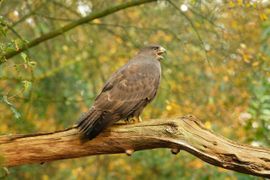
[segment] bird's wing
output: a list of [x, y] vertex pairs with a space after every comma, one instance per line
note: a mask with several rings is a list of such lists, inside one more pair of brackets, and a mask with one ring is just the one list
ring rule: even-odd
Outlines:
[[121, 69], [116, 73], [108, 80], [99, 96], [96, 99], [94, 105], [95, 108], [103, 111], [107, 111], [111, 113], [121, 117], [130, 115], [135, 110], [141, 105], [145, 106], [144, 102], [148, 103], [155, 97], [158, 87], [160, 78], [160, 74], [158, 69], [153, 67], [149, 67], [147, 68], [142, 65], [138, 64], [128, 64], [125, 68]]
[[86, 115], [79, 121], [78, 126], [80, 131], [83, 135], [89, 139], [93, 138], [100, 133], [103, 129], [112, 124], [118, 120], [122, 118], [126, 118], [132, 115], [137, 109], [141, 109], [147, 105], [155, 96], [158, 88], [160, 77], [160, 70], [154, 66], [145, 66], [139, 63], [128, 64], [112, 75], [110, 79], [106, 83], [101, 93], [97, 97], [92, 107]]

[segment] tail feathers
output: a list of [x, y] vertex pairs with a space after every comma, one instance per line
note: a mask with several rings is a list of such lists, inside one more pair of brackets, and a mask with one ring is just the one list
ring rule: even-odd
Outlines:
[[92, 110], [90, 110], [85, 116], [81, 118], [78, 124], [79, 131], [81, 134], [83, 138], [88, 139], [90, 140], [94, 138], [104, 129], [108, 126], [110, 122], [110, 118], [105, 118], [104, 116], [104, 112], [100, 111]]

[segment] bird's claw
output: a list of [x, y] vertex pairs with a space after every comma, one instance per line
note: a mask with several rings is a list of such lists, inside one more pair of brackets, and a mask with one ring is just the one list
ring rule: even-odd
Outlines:
[[139, 117], [135, 117], [127, 118], [125, 121], [127, 124], [132, 123], [132, 124], [142, 122], [142, 120], [140, 116]]

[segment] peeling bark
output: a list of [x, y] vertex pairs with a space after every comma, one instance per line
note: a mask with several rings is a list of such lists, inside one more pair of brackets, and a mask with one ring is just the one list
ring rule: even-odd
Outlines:
[[232, 170], [248, 174], [264, 177], [270, 177], [270, 150], [265, 148], [254, 147], [246, 145], [242, 145], [215, 134], [209, 130], [205, 128], [199, 120], [193, 116], [183, 116], [185, 117], [165, 120], [151, 120], [136, 124], [122, 125], [119, 124], [107, 129], [97, 137], [90, 141], [82, 141], [79, 137], [78, 130], [74, 127], [65, 130], [49, 133], [44, 133], [25, 135], [12, 135], [0, 136], [0, 153], [4, 160], [2, 166], [12, 167], [26, 164], [47, 162], [62, 159], [76, 158], [86, 156], [104, 154], [126, 153], [131, 156], [135, 151], [158, 148], [170, 148], [173, 154], [177, 154], [180, 150], [184, 150], [190, 153], [204, 161], [210, 164]]

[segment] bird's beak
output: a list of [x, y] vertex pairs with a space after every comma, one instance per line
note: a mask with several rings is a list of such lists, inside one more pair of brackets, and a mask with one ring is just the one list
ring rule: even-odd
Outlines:
[[159, 52], [159, 53], [163, 54], [166, 53], [166, 49], [162, 47], [160, 47]]
[[159, 58], [162, 59], [163, 59], [163, 56], [162, 55], [166, 53], [166, 49], [162, 47], [160, 47], [157, 54], [158, 54]]

